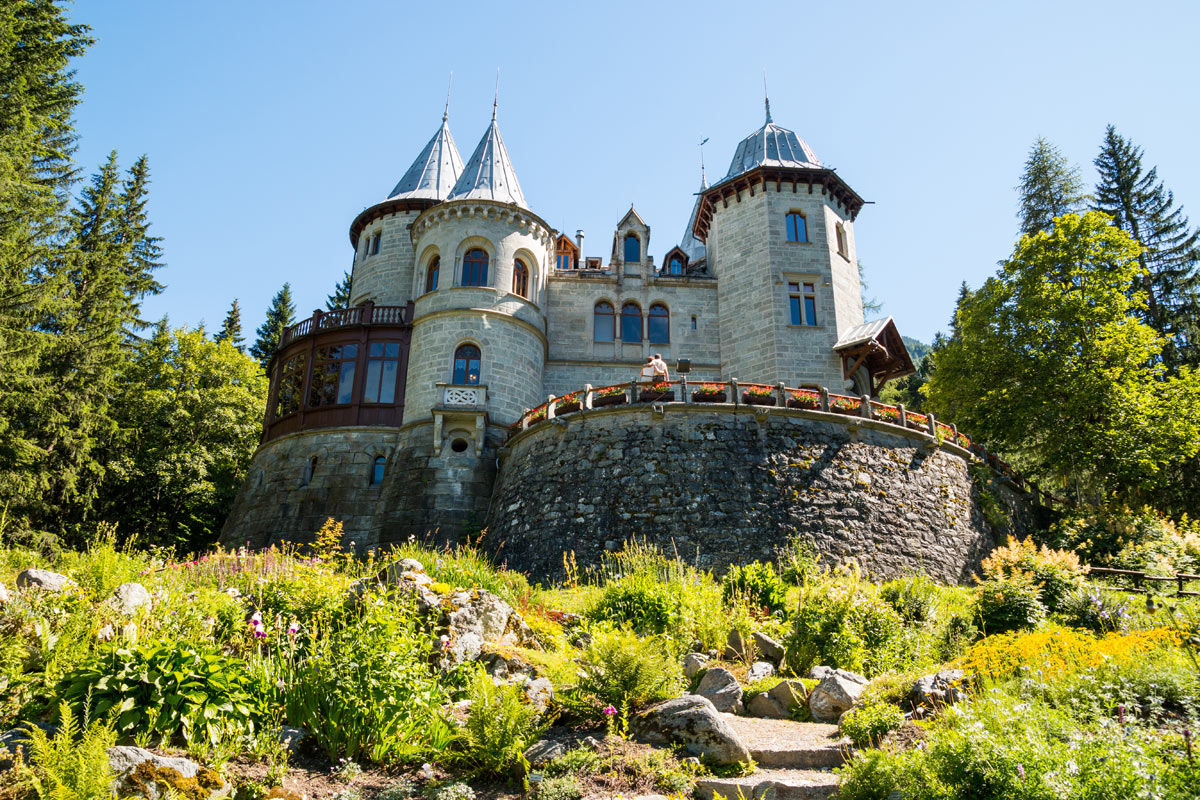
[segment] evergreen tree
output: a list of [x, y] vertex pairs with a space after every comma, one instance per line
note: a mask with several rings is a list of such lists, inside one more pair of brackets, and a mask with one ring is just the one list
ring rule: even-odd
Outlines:
[[242, 332], [240, 309], [238, 301], [235, 297], [226, 316], [221, 329], [215, 338], [215, 342], [229, 341], [240, 352], [246, 352], [243, 344], [245, 340]]
[[160, 294], [164, 287], [153, 277], [154, 271], [162, 267], [161, 237], [152, 236], [149, 232], [150, 225], [146, 209], [149, 180], [149, 169], [146, 155], [142, 155], [130, 169], [123, 185], [120, 201], [121, 212], [116, 224], [118, 241], [125, 249], [125, 290], [130, 308], [131, 321], [135, 328], [145, 327], [146, 323], [139, 319], [140, 300], [146, 296]]
[[1191, 230], [1182, 207], [1175, 207], [1173, 194], [1158, 179], [1156, 167], [1145, 171], [1142, 164], [1142, 150], [1120, 135], [1109, 125], [1099, 154], [1094, 162], [1100, 174], [1096, 190], [1096, 209], [1109, 215], [1115, 224], [1133, 236], [1144, 248], [1138, 259], [1142, 269], [1135, 286], [1146, 294], [1144, 321], [1167, 340], [1162, 357], [1172, 370], [1182, 364], [1200, 365], [1200, 241], [1200, 230]]
[[350, 272], [346, 271], [343, 277], [336, 285], [333, 293], [327, 297], [326, 310], [332, 310], [349, 307], [351, 290], [352, 277]]
[[1070, 164], [1057, 148], [1040, 136], [1031, 147], [1018, 191], [1020, 196], [1020, 209], [1018, 214], [1022, 234], [1031, 234], [1050, 229], [1054, 218], [1069, 213], [1075, 213], [1083, 209], [1086, 199], [1078, 168]]
[[45, 315], [58, 309], [63, 301], [59, 288], [44, 270], [60, 246], [63, 218], [76, 172], [72, 162], [76, 139], [71, 116], [82, 91], [69, 68], [69, 60], [82, 54], [91, 43], [86, 25], [69, 25], [60, 3], [49, 0], [28, 0], [0, 4], [0, 165], [0, 387], [0, 509], [4, 509], [7, 529], [26, 529], [30, 523], [30, 503], [37, 496], [49, 447], [40, 435], [47, 418], [43, 406], [51, 391], [39, 373], [51, 335], [40, 323]]
[[256, 331], [257, 338], [250, 350], [250, 355], [256, 358], [265, 371], [281, 341], [284, 330], [294, 323], [295, 308], [291, 297], [290, 283], [285, 283], [279, 292], [275, 295], [269, 308], [264, 322]]

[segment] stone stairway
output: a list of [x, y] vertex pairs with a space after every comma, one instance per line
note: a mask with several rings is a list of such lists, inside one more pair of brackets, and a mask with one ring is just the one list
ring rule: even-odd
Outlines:
[[721, 778], [707, 777], [699, 780], [696, 787], [697, 795], [705, 800], [710, 800], [716, 792], [728, 800], [735, 800], [739, 797], [756, 800], [822, 800], [833, 797], [836, 791], [837, 778], [830, 770], [843, 764], [849, 751], [849, 741], [839, 736], [836, 725], [755, 718], [722, 714], [740, 739], [750, 751], [758, 766], [753, 774], [742, 777]]

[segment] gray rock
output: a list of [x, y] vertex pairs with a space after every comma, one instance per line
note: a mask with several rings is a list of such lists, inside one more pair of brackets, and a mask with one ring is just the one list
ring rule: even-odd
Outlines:
[[17, 575], [16, 584], [17, 588], [36, 588], [46, 591], [59, 592], [77, 583], [65, 575], [47, 570], [39, 569], [26, 569]]
[[763, 661], [756, 661], [749, 669], [747, 675], [747, 682], [751, 684], [772, 676], [775, 674], [775, 668], [771, 663]]
[[279, 739], [280, 743], [290, 752], [296, 752], [301, 746], [305, 739], [309, 738], [310, 734], [304, 729], [285, 725], [280, 729]]
[[753, 646], [742, 634], [738, 629], [734, 628], [729, 631], [727, 638], [726, 647], [724, 651], [724, 657], [729, 660], [748, 660], [753, 654]]
[[526, 749], [524, 755], [531, 766], [537, 768], [543, 766], [549, 762], [564, 755], [567, 751], [563, 743], [549, 740], [541, 739]]
[[807, 703], [808, 692], [801, 681], [794, 679], [782, 681], [766, 693], [790, 713], [792, 709]]
[[698, 672], [706, 667], [710, 660], [708, 656], [702, 653], [694, 652], [686, 655], [683, 661], [683, 666], [686, 677], [690, 679], [695, 676]]
[[781, 663], [784, 656], [784, 650], [783, 646], [770, 637], [763, 633], [759, 632], [755, 632], [752, 637], [753, 643], [758, 653], [765, 659], [777, 666]]
[[754, 696], [745, 706], [747, 715], [755, 717], [773, 719], [785, 719], [790, 716], [787, 708], [767, 693], [762, 693]]
[[852, 708], [864, 690], [866, 683], [859, 683], [837, 673], [824, 677], [808, 698], [808, 706], [815, 722], [837, 723], [845, 712]]
[[591, 736], [587, 736], [582, 740], [582, 744], [595, 751], [600, 751], [603, 747], [603, 743]]
[[526, 698], [539, 713], [544, 713], [554, 699], [554, 692], [552, 683], [546, 678], [542, 677], [526, 682], [524, 688]]
[[483, 650], [484, 645], [514, 646], [541, 649], [533, 632], [518, 613], [504, 600], [487, 590], [476, 589], [456, 593], [449, 597], [449, 608], [445, 610], [440, 623], [448, 632], [450, 646], [444, 651], [454, 664], [460, 664], [473, 659]]
[[405, 558], [400, 560], [399, 565], [402, 570], [408, 572], [421, 573], [425, 572], [423, 565], [420, 561], [412, 558]]
[[[128, 776], [136, 767], [144, 762], [149, 761], [157, 768], [169, 768], [178, 772], [182, 777], [191, 778], [201, 775], [202, 787], [205, 780], [210, 781], [214, 784], [210, 789], [208, 800], [214, 800], [228, 794], [232, 787], [214, 771], [203, 767], [190, 759], [161, 756], [139, 747], [119, 746], [108, 750], [110, 766], [116, 777], [111, 785], [112, 791], [123, 797], [131, 793], [132, 788], [128, 784]], [[156, 780], [146, 785], [146, 797], [153, 800], [166, 796], [166, 791]]]
[[118, 608], [123, 614], [132, 615], [143, 608], [150, 608], [152, 604], [151, 596], [142, 584], [134, 582], [121, 584], [115, 591], [114, 595]]
[[49, 724], [36, 723], [26, 723], [24, 727], [11, 729], [0, 734], [0, 771], [5, 771], [13, 768], [18, 750], [22, 751], [22, 756], [27, 765], [32, 763], [28, 748], [28, 727], [37, 727], [50, 736], [57, 734], [57, 728]]
[[739, 739], [727, 720], [720, 715], [711, 701], [698, 695], [687, 695], [662, 702], [634, 715], [630, 721], [630, 730], [633, 735], [650, 744], [681, 744], [687, 752], [695, 756], [708, 757], [721, 764], [732, 764], [751, 761], [751, 755], [745, 744]]
[[961, 687], [965, 675], [962, 670], [950, 669], [923, 676], [914, 683], [908, 698], [913, 705], [936, 709], [942, 706], [955, 704], [966, 697], [966, 691]]
[[741, 705], [743, 690], [732, 673], [723, 668], [713, 668], [706, 671], [697, 688], [695, 694], [705, 698], [712, 702], [718, 712], [735, 712]]
[[865, 685], [869, 682], [867, 678], [859, 674], [840, 669], [836, 669], [826, 666], [816, 666], [811, 669], [808, 678], [820, 681], [831, 675], [837, 675], [851, 681]]
[[517, 656], [507, 657], [500, 653], [484, 651], [475, 660], [482, 665], [491, 677], [496, 681], [503, 682], [519, 677], [533, 679], [535, 672], [533, 666]]

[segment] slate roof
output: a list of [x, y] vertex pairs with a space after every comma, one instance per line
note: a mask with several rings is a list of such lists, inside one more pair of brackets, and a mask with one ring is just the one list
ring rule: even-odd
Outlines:
[[773, 123], [768, 100], [766, 104], [766, 120], [763, 126], [745, 138], [737, 147], [728, 172], [723, 181], [740, 175], [761, 166], [811, 168], [820, 169], [824, 167], [810, 146], [793, 132]]
[[399, 198], [446, 200], [463, 170], [463, 162], [449, 129], [448, 116], [444, 114], [441, 127], [430, 140], [389, 195], [388, 199]]
[[491, 123], [463, 170], [461, 175], [451, 191], [448, 199], [483, 199], [509, 203], [528, 209], [513, 166], [500, 135], [494, 112]]

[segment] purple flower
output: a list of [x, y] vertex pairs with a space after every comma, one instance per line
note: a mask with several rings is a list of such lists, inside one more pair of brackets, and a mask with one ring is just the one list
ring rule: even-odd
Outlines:
[[1024, 768], [1022, 764], [1017, 764], [1017, 773], [1022, 782], [1026, 777]]
[[287, 629], [287, 633], [290, 635], [295, 635], [299, 630], [299, 626], [297, 622], [292, 622]]
[[267, 633], [260, 629], [256, 629], [254, 632], [255, 639], [256, 638], [262, 639], [267, 637]]
[[612, 716], [617, 713], [616, 709], [611, 705], [607, 705], [601, 712], [607, 716]]

